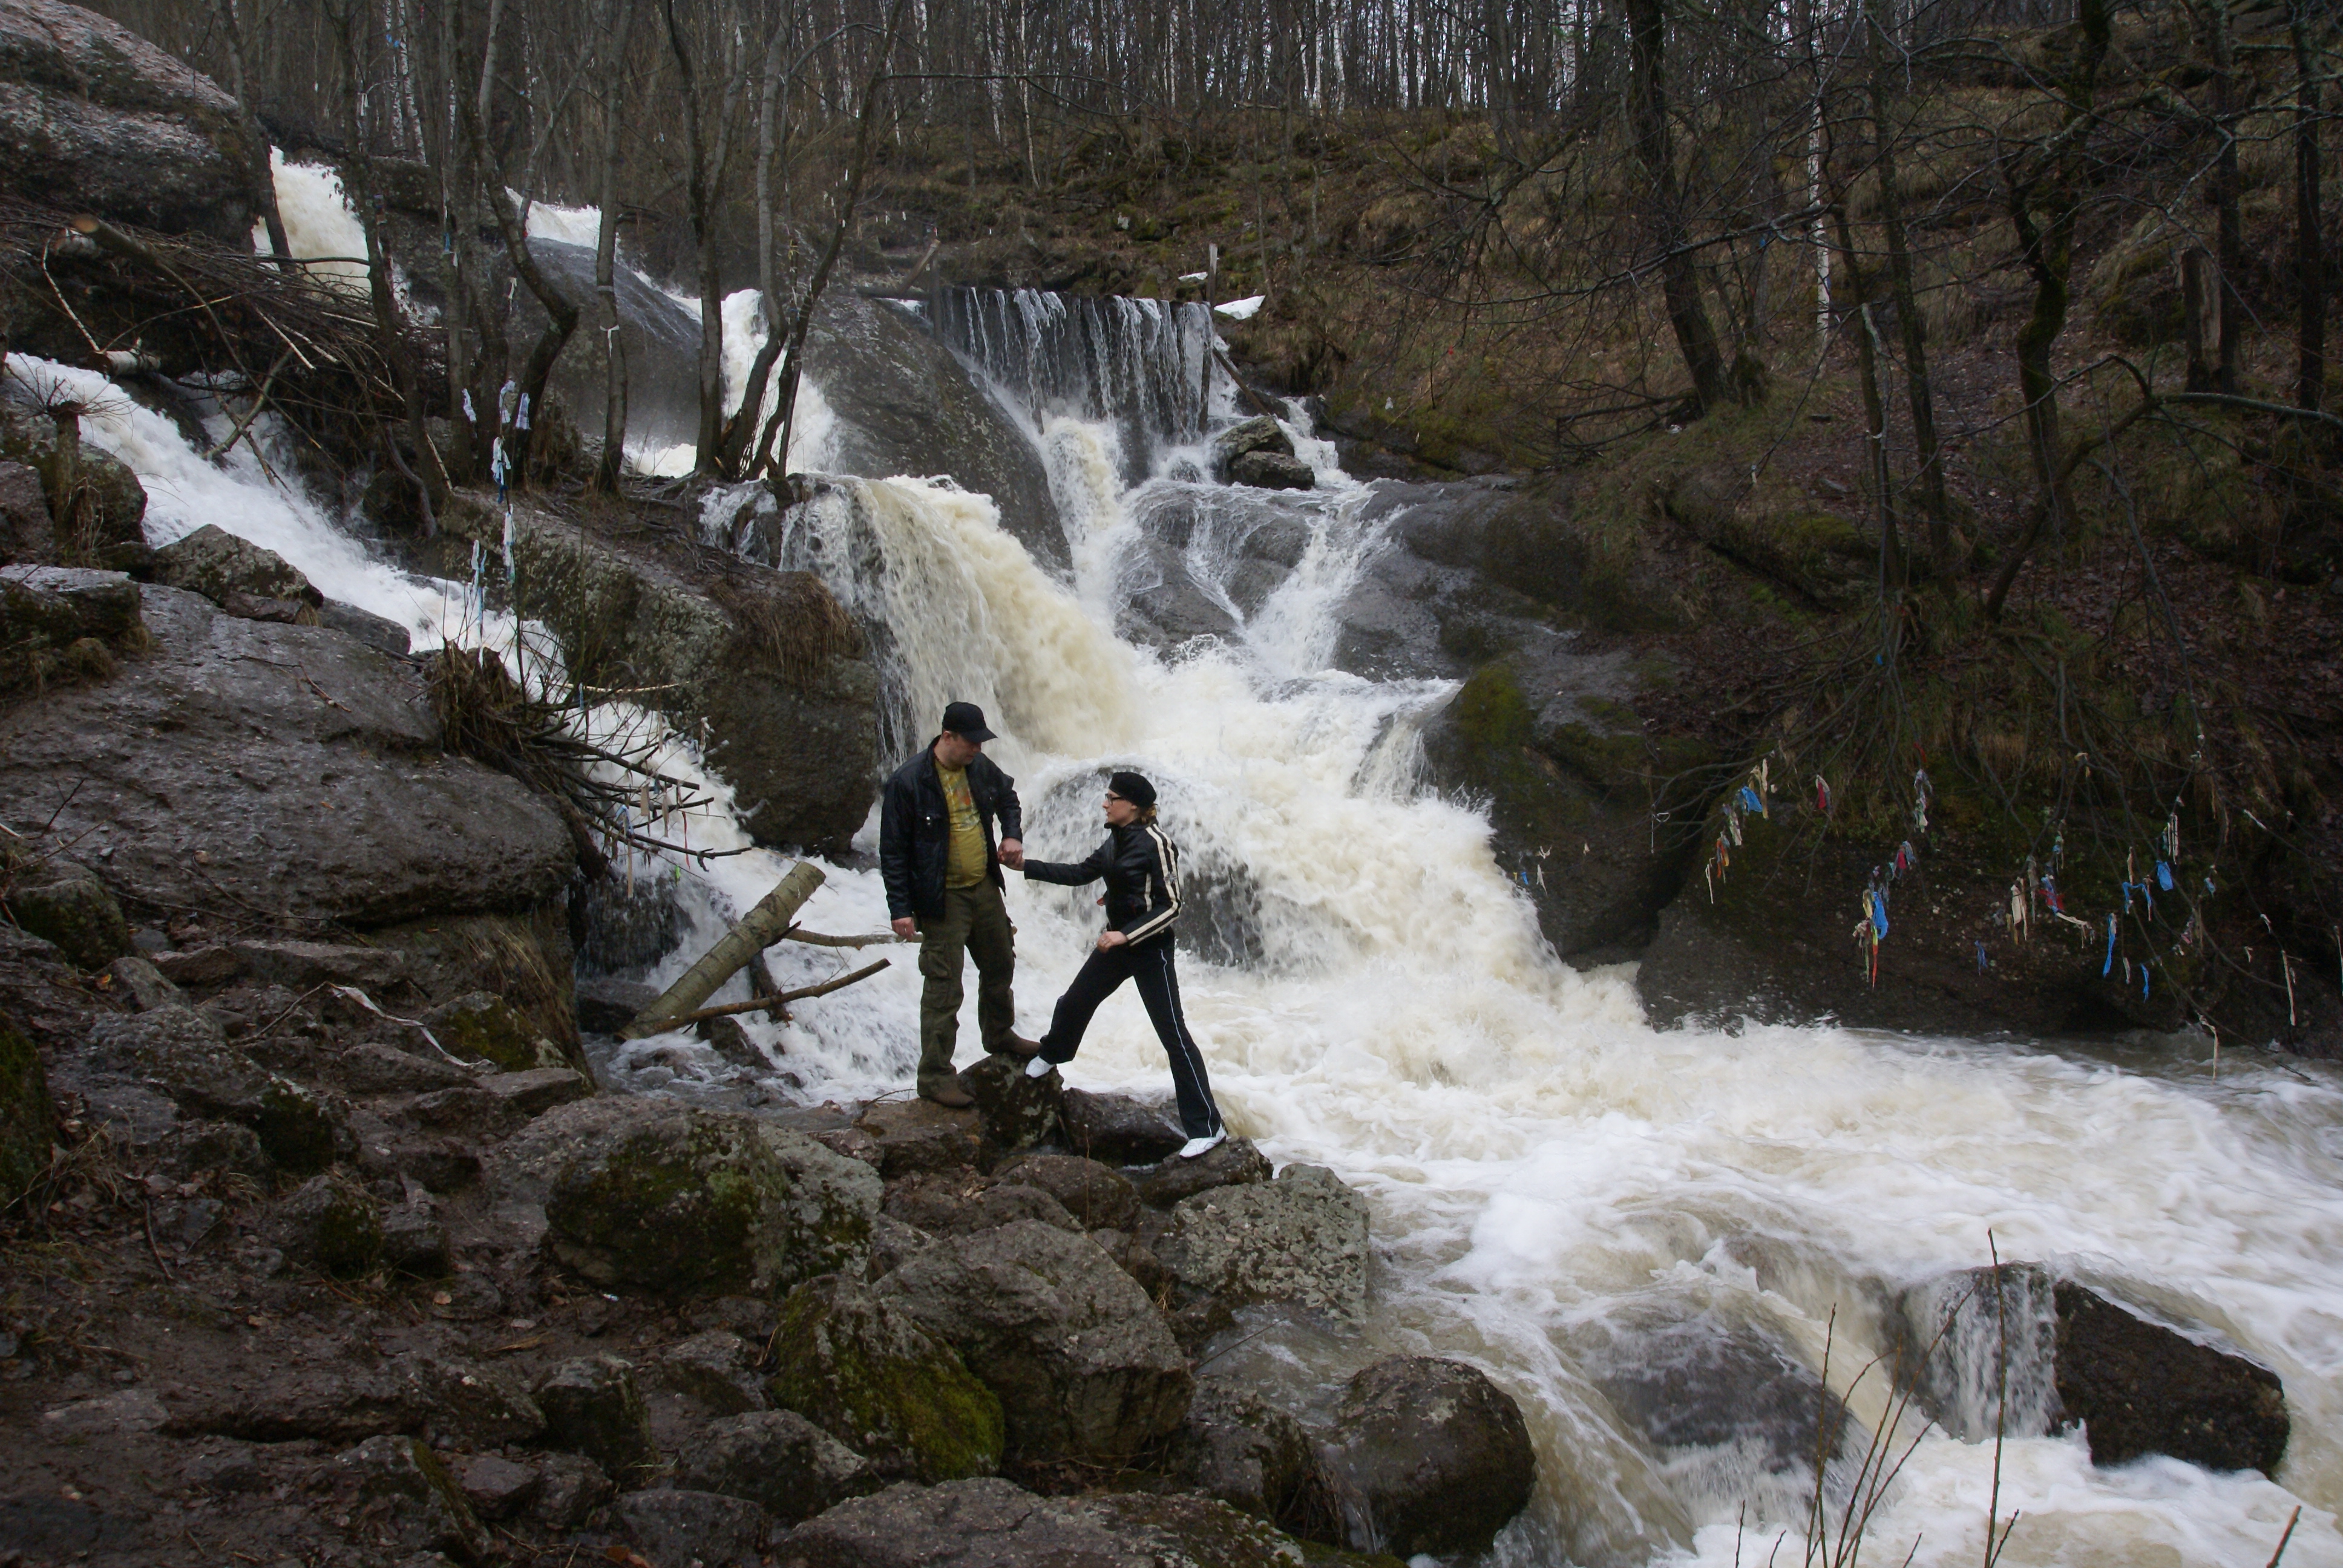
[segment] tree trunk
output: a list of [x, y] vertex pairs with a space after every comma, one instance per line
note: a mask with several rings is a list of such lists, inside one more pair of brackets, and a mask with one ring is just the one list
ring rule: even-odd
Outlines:
[[2217, 209], [2217, 305], [2218, 356], [2216, 387], [2222, 394], [2235, 396], [2238, 390], [2237, 368], [2247, 319], [2240, 292], [2247, 266], [2239, 207], [2240, 182], [2237, 140], [2239, 105], [2227, 0], [2210, 0], [2207, 12], [2213, 60], [2217, 127], [2221, 139], [2210, 191]]
[[[447, 482], [428, 437], [423, 399], [407, 341], [401, 311], [390, 285], [388, 259], [380, 237], [374, 202], [371, 163], [357, 111], [360, 72], [358, 39], [367, 22], [359, 0], [348, 0], [337, 15], [333, 13], [345, 81], [344, 129], [348, 152], [345, 166], [350, 204], [358, 217], [367, 248], [371, 306], [384, 356], [404, 409], [408, 437], [417, 453], [416, 471], [408, 476], [416, 486], [424, 538], [437, 533], [437, 513], [448, 498]], [[395, 440], [385, 432], [385, 446], [394, 463], [400, 463]]]
[[1882, 0], [1867, 0], [1871, 41], [1871, 106], [1889, 286], [1904, 347], [1906, 390], [1912, 424], [1919, 502], [1927, 514], [1929, 565], [1938, 576], [1949, 573], [1953, 568], [1951, 531], [1926, 357], [1925, 320], [1917, 305], [1911, 255], [1903, 219], [1896, 155], [1896, 131], [1888, 114], [1890, 65], [1886, 51], [1888, 23]]
[[617, 0], [618, 20], [615, 29], [608, 25], [608, 4], [606, 0], [602, 34], [607, 50], [599, 216], [596, 256], [596, 285], [602, 309], [606, 357], [606, 400], [602, 452], [596, 477], [596, 487], [606, 494], [617, 494], [624, 464], [624, 446], [628, 417], [628, 367], [615, 281], [617, 233], [618, 221], [618, 169], [627, 50], [634, 18], [634, 0]]
[[1630, 99], [1637, 156], [1653, 189], [1664, 297], [1679, 349], [1693, 380], [1694, 399], [1703, 414], [1713, 411], [1730, 401], [1716, 337], [1703, 301], [1696, 263], [1686, 243], [1681, 194], [1675, 172], [1664, 79], [1666, 19], [1664, 0], [1625, 0], [1630, 35]]
[[2314, 413], [2321, 407], [2325, 376], [2326, 290], [2320, 213], [2322, 176], [2318, 133], [2322, 96], [2308, 27], [2308, 0], [2291, 0], [2289, 16], [2298, 75], [2294, 128], [2296, 190], [2297, 265], [2298, 295], [2297, 406]]

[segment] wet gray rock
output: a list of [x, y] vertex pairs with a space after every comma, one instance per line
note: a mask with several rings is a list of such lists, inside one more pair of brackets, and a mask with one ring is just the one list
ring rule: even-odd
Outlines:
[[639, 1484], [660, 1462], [650, 1431], [647, 1410], [629, 1362], [615, 1356], [598, 1355], [571, 1359], [554, 1367], [538, 1382], [532, 1394], [546, 1421], [545, 1439], [548, 1446], [586, 1455], [625, 1483]]
[[1001, 1399], [970, 1372], [953, 1348], [928, 1332], [904, 1306], [841, 1275], [800, 1284], [785, 1301], [773, 1341], [776, 1371], [767, 1388], [775, 1405], [800, 1413], [870, 1462], [876, 1473], [939, 1482], [990, 1473], [999, 1467], [1004, 1447]]
[[291, 601], [314, 608], [324, 604], [324, 598], [300, 571], [274, 552], [207, 524], [156, 551], [152, 570], [155, 582], [200, 594], [226, 608], [231, 595], [241, 594], [256, 598]]
[[2273, 1474], [2288, 1450], [2290, 1423], [2282, 1384], [2276, 1374], [2248, 1360], [2194, 1341], [2141, 1317], [2082, 1285], [2064, 1281], [2056, 1287], [2057, 1394], [2066, 1418], [2083, 1422], [2095, 1464], [2116, 1464], [2149, 1453], [2163, 1453], [2215, 1470], [2256, 1470]]
[[729, 1416], [764, 1410], [766, 1403], [762, 1379], [756, 1371], [759, 1349], [729, 1330], [717, 1329], [696, 1334], [660, 1351], [652, 1362], [654, 1372], [662, 1383], [714, 1413]]
[[793, 1411], [763, 1411], [708, 1422], [677, 1464], [678, 1484], [752, 1502], [785, 1526], [794, 1524], [850, 1497], [875, 1492], [881, 1484], [866, 1462], [827, 1432]]
[[1222, 1382], [1202, 1380], [1182, 1426], [1171, 1443], [1165, 1469], [1182, 1484], [1252, 1515], [1299, 1531], [1312, 1525], [1322, 1529], [1333, 1520], [1310, 1435], [1297, 1419], [1263, 1402], [1252, 1393]]
[[411, 1436], [386, 1435], [371, 1438], [336, 1457], [332, 1466], [333, 1480], [355, 1497], [354, 1528], [363, 1535], [409, 1551], [443, 1551], [475, 1559], [486, 1551], [487, 1538], [465, 1495], [435, 1453]]
[[503, 1520], [524, 1511], [541, 1494], [544, 1485], [544, 1473], [536, 1467], [514, 1462], [492, 1453], [477, 1455], [464, 1463], [457, 1478], [460, 1488], [478, 1518], [490, 1521]]
[[1528, 1503], [1535, 1479], [1535, 1457], [1523, 1416], [1512, 1398], [1470, 1364], [1438, 1358], [1396, 1357], [1372, 1365], [1351, 1379], [1320, 1456], [1341, 1513], [1346, 1543], [1355, 1550], [1444, 1555], [1485, 1551], [1500, 1530]]
[[887, 1214], [931, 1236], [967, 1235], [1019, 1221], [1032, 1221], [1079, 1232], [1085, 1230], [1054, 1196], [1041, 1188], [1014, 1182], [990, 1185], [970, 1174], [938, 1172], [916, 1174], [890, 1185], [885, 1202]]
[[383, 1215], [381, 1261], [387, 1268], [418, 1278], [437, 1278], [448, 1272], [451, 1261], [449, 1235], [425, 1193], [419, 1197], [387, 1210]]
[[184, 1005], [186, 998], [182, 990], [165, 977], [154, 964], [143, 958], [126, 955], [111, 960], [105, 970], [119, 989], [117, 994], [126, 995], [139, 1010], [150, 1010], [163, 1006]]
[[1011, 1456], [1110, 1461], [1125, 1458], [1169, 1432], [1184, 1412], [1192, 1385], [1186, 1361], [1161, 1312], [1126, 1272], [1085, 1236], [1024, 1220], [925, 1251], [872, 1286], [874, 1295], [898, 1304], [932, 1335], [949, 1344], [1002, 1402]]
[[620, 1498], [615, 1509], [629, 1537], [657, 1563], [749, 1564], [757, 1563], [769, 1526], [763, 1511], [752, 1503], [709, 1492], [665, 1488], [629, 1493]]
[[0, 463], [0, 564], [57, 565], [53, 521], [39, 473], [26, 463], [8, 461]]
[[436, 1447], [482, 1450], [530, 1442], [545, 1431], [548, 1420], [519, 1376], [505, 1369], [424, 1352], [410, 1352], [394, 1359], [384, 1368], [402, 1405], [417, 1412], [420, 1433]]
[[241, 1175], [263, 1184], [273, 1177], [275, 1169], [256, 1134], [250, 1128], [236, 1122], [189, 1120], [170, 1130], [158, 1153], [160, 1169], [182, 1181], [208, 1171]]
[[104, 970], [111, 960], [133, 951], [128, 925], [111, 894], [85, 866], [63, 859], [31, 868], [7, 890], [5, 911], [23, 930], [54, 943], [73, 963], [85, 970]]
[[412, 637], [407, 627], [341, 601], [326, 599], [317, 611], [318, 624], [394, 658], [407, 658], [412, 650]]
[[875, 1141], [880, 1173], [889, 1181], [918, 1171], [937, 1171], [975, 1167], [982, 1149], [981, 1125], [975, 1110], [951, 1110], [925, 1100], [909, 1099], [874, 1102], [856, 1125]]
[[1229, 464], [1228, 471], [1231, 483], [1268, 489], [1309, 490], [1315, 487], [1315, 472], [1310, 465], [1294, 457], [1265, 451], [1253, 451], [1237, 457]]
[[769, 1292], [860, 1262], [881, 1197], [881, 1182], [867, 1164], [837, 1155], [802, 1134], [780, 1130], [745, 1116], [676, 1109], [587, 1139], [550, 1183], [545, 1201], [548, 1246], [562, 1262], [597, 1282], [683, 1293]]
[[317, 1175], [274, 1206], [267, 1225], [268, 1239], [292, 1260], [331, 1275], [351, 1279], [372, 1271], [380, 1258], [384, 1241], [381, 1206], [364, 1187], [340, 1171], [329, 1171]]
[[406, 1050], [380, 1040], [369, 1040], [351, 1046], [321, 1065], [320, 1075], [346, 1092], [365, 1097], [427, 1093], [447, 1089], [473, 1087], [477, 1082], [476, 1075], [442, 1057]]
[[[615, 1036], [642, 1010], [659, 998], [659, 989], [640, 982], [622, 980], [605, 976], [580, 979], [576, 990], [577, 1019], [581, 1030]], [[594, 947], [594, 938], [589, 934], [587, 949]]]
[[1215, 464], [1223, 478], [1228, 478], [1230, 466], [1238, 458], [1255, 453], [1265, 453], [1290, 457], [1295, 454], [1292, 441], [1277, 420], [1263, 414], [1244, 420], [1223, 430], [1213, 437], [1212, 448]]
[[1153, 1208], [1168, 1208], [1199, 1192], [1232, 1185], [1268, 1181], [1273, 1173], [1271, 1164], [1250, 1140], [1232, 1136], [1208, 1152], [1193, 1159], [1168, 1158], [1148, 1171], [1134, 1174], [1134, 1186], [1142, 1201]]
[[329, 985], [349, 986], [373, 992], [379, 1000], [409, 978], [407, 957], [394, 949], [368, 945], [284, 940], [238, 941], [232, 950], [249, 973], [261, 981], [297, 992]]
[[1049, 1192], [1087, 1230], [1101, 1228], [1125, 1230], [1137, 1221], [1141, 1208], [1134, 1186], [1120, 1172], [1097, 1161], [1079, 1156], [1041, 1153], [1023, 1156], [995, 1167], [995, 1180], [1036, 1187]]
[[[214, 908], [224, 897], [292, 920], [338, 920], [364, 925], [418, 915], [528, 906], [554, 893], [575, 859], [566, 829], [519, 783], [439, 750], [439, 733], [413, 672], [335, 631], [228, 618], [198, 595], [152, 586], [142, 596], [154, 649], [104, 683], [74, 687], [0, 713], [0, 818], [42, 820], [56, 810], [56, 831], [75, 838], [116, 892], [167, 905]], [[85, 781], [60, 810], [53, 783], [60, 776]]]
[[146, 1087], [201, 1116], [236, 1121], [251, 1128], [272, 1162], [298, 1176], [320, 1171], [344, 1151], [348, 1138], [339, 1109], [308, 1088], [265, 1070], [227, 1043], [216, 1022], [185, 1005], [169, 1004], [136, 1015], [103, 1017], [91, 1025], [92, 1067]]
[[1300, 1559], [1299, 1545], [1278, 1531], [1213, 1499], [1118, 1493], [1082, 1498], [1039, 1497], [1002, 1480], [983, 1478], [928, 1487], [902, 1484], [844, 1503], [799, 1526], [775, 1544], [778, 1561], [804, 1568], [1026, 1568], [1045, 1563], [1083, 1568], [1136, 1568], [1141, 1564], [1210, 1563], [1214, 1568], [1280, 1568]]
[[1025, 1076], [1025, 1059], [1005, 1054], [990, 1055], [960, 1073], [961, 1081], [973, 1096], [985, 1142], [996, 1151], [1018, 1151], [1031, 1148], [1049, 1136], [1055, 1127], [1061, 1084], [1055, 1073], [1038, 1081]]
[[595, 1510], [613, 1493], [612, 1482], [595, 1461], [582, 1454], [551, 1453], [534, 1462], [542, 1482], [528, 1507], [533, 1519], [556, 1532], [573, 1530], [585, 1524]]
[[1060, 1098], [1060, 1119], [1065, 1142], [1077, 1154], [1113, 1166], [1150, 1165], [1172, 1156], [1186, 1141], [1184, 1133], [1164, 1108], [1128, 1097], [1068, 1088]]
[[[1091, 1230], [1090, 1236], [1151, 1299], [1161, 1302], [1170, 1299], [1168, 1293], [1178, 1280], [1147, 1242], [1128, 1232], [1108, 1229]], [[1175, 1338], [1182, 1337], [1176, 1318], [1172, 1322]]]
[[223, 985], [246, 973], [246, 962], [232, 947], [217, 943], [209, 943], [185, 950], [162, 949], [148, 955], [156, 969], [176, 986], [202, 988]]
[[1291, 1165], [1274, 1181], [1245, 1183], [1211, 1190], [1184, 1199], [1174, 1208], [1172, 1227], [1154, 1250], [1187, 1289], [1217, 1295], [1232, 1307], [1258, 1302], [1284, 1302], [1348, 1316], [1363, 1311], [1366, 1299], [1369, 1213], [1364, 1199], [1321, 1166]]
[[[646, 689], [639, 699], [667, 715], [685, 732], [706, 737], [707, 761], [734, 788], [746, 826], [760, 845], [844, 848], [865, 819], [874, 791], [879, 682], [861, 634], [819, 578], [729, 558], [719, 572], [694, 554], [662, 554], [639, 538], [581, 533], [577, 521], [523, 508], [514, 511], [514, 546], [522, 612], [544, 619], [581, 681]], [[481, 508], [451, 516], [449, 538], [469, 535], [493, 548], [501, 548], [502, 517]]]
[[0, 185], [28, 200], [170, 232], [196, 231], [231, 244], [248, 246], [253, 219], [249, 179], [253, 152], [230, 98], [211, 81], [117, 23], [58, 0], [12, 0], [0, 17]]

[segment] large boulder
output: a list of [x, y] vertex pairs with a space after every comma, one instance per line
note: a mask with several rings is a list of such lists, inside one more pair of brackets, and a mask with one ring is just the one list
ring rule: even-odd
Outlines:
[[1126, 1272], [1092, 1241], [1043, 1223], [1021, 1221], [921, 1251], [874, 1285], [876, 1295], [897, 1304], [930, 1333], [956, 1349], [969, 1367], [1002, 1401], [1011, 1457], [1113, 1462], [1126, 1458], [1172, 1431], [1184, 1412], [1193, 1385], [1188, 1364], [1160, 1311]]
[[1022, 1156], [994, 1168], [995, 1180], [1038, 1188], [1050, 1193], [1086, 1230], [1127, 1230], [1139, 1221], [1141, 1208], [1135, 1188], [1121, 1173], [1095, 1160], [1074, 1155], [1037, 1153]]
[[[1041, 1498], [998, 1478], [959, 1482], [931, 1488], [903, 1484], [847, 1503], [799, 1526], [776, 1543], [775, 1561], [797, 1568], [1031, 1568], [1037, 1564], [1063, 1564], [1067, 1568], [1138, 1568], [1141, 1565], [1211, 1564], [1212, 1568], [1283, 1568], [1302, 1559], [1302, 1548], [1277, 1530], [1212, 1498], [1132, 1493]], [[1335, 1552], [1312, 1558], [1331, 1564], [1364, 1563], [1363, 1560]]]
[[0, 185], [24, 199], [167, 231], [196, 231], [232, 244], [249, 246], [254, 152], [230, 98], [206, 77], [112, 20], [58, 0], [6, 0], [0, 4]]
[[[716, 568], [699, 553], [581, 529], [576, 521], [518, 504], [512, 511], [517, 605], [553, 630], [574, 677], [593, 685], [637, 689], [640, 700], [704, 742], [706, 761], [732, 788], [749, 831], [761, 845], [843, 849], [869, 812], [877, 759], [877, 678], [860, 632], [819, 578], [806, 572], [779, 572], [728, 557]], [[504, 518], [481, 508], [449, 508], [447, 540], [461, 546], [469, 538], [500, 548]]]
[[[196, 594], [150, 586], [143, 608], [155, 648], [113, 679], [0, 711], [0, 820], [44, 822], [74, 839], [117, 897], [172, 907], [216, 908], [224, 900], [293, 921], [387, 922], [416, 915], [523, 908], [548, 900], [567, 877], [575, 851], [559, 819], [520, 783], [440, 750], [438, 729], [412, 671], [332, 630], [229, 618]], [[60, 806], [55, 779], [78, 779], [82, 785]]]
[[330, 1275], [350, 1278], [368, 1273], [377, 1264], [385, 1244], [381, 1206], [361, 1184], [339, 1171], [328, 1171], [315, 1177], [275, 1205], [268, 1229], [270, 1237], [289, 1257]]
[[952, 1347], [929, 1333], [900, 1302], [873, 1293], [842, 1275], [799, 1285], [784, 1302], [773, 1343], [777, 1369], [767, 1388], [776, 1405], [801, 1413], [870, 1462], [880, 1473], [935, 1483], [991, 1473], [1000, 1464], [1005, 1440], [1000, 1397], [970, 1373]]
[[1173, 1209], [1171, 1229], [1152, 1248], [1185, 1288], [1216, 1296], [1232, 1307], [1255, 1302], [1284, 1302], [1348, 1316], [1363, 1311], [1366, 1297], [1369, 1214], [1365, 1200], [1322, 1166], [1291, 1165], [1272, 1182], [1246, 1183], [1213, 1189], [1182, 1200]]
[[0, 460], [0, 565], [18, 564], [57, 565], [57, 547], [52, 518], [39, 473], [26, 463]]
[[1269, 1405], [1246, 1390], [1209, 1380], [1202, 1382], [1182, 1426], [1171, 1445], [1165, 1469], [1184, 1485], [1248, 1513], [1303, 1533], [1313, 1533], [1335, 1523], [1309, 1432], [1294, 1416]]
[[618, 1500], [614, 1511], [632, 1539], [659, 1564], [736, 1564], [755, 1563], [770, 1524], [763, 1510], [749, 1501], [713, 1492], [662, 1488], [628, 1493]]
[[2285, 1455], [2290, 1427], [2283, 1389], [2278, 1375], [2239, 1356], [2203, 1344], [2133, 1313], [2082, 1285], [2062, 1281], [2056, 1288], [2057, 1393], [2066, 1418], [2083, 1422], [2095, 1464], [2115, 1464], [2149, 1453], [2163, 1453], [2215, 1470], [2256, 1469], [2271, 1475]]
[[1234, 458], [1227, 467], [1231, 483], [1265, 489], [1308, 490], [1315, 487], [1315, 472], [1309, 464], [1293, 456], [1257, 450]]
[[1477, 1369], [1461, 1362], [1424, 1357], [1394, 1357], [1370, 1366], [1351, 1379], [1320, 1456], [1342, 1515], [1344, 1533], [1352, 1548], [1412, 1557], [1420, 1553], [1448, 1555], [1485, 1551], [1503, 1527], [1528, 1503], [1535, 1479], [1535, 1458], [1524, 1420], [1513, 1401]]
[[1270, 1161], [1251, 1140], [1232, 1136], [1206, 1153], [1190, 1160], [1169, 1156], [1152, 1169], [1134, 1176], [1134, 1188], [1143, 1202], [1157, 1208], [1169, 1208], [1192, 1196], [1218, 1188], [1271, 1181], [1273, 1172]]
[[676, 1476], [680, 1486], [749, 1501], [786, 1526], [810, 1517], [846, 1499], [879, 1490], [880, 1483], [866, 1461], [801, 1415], [790, 1411], [763, 1411], [717, 1420], [703, 1427], [679, 1460]]
[[593, 1282], [682, 1294], [768, 1293], [856, 1263], [866, 1251], [883, 1189], [869, 1165], [840, 1156], [810, 1139], [745, 1116], [679, 1109], [587, 1141], [550, 1184], [546, 1202], [548, 1245], [556, 1257]]
[[153, 581], [200, 594], [228, 608], [236, 599], [277, 601], [319, 608], [325, 598], [300, 571], [278, 555], [208, 523], [156, 551], [153, 567]]

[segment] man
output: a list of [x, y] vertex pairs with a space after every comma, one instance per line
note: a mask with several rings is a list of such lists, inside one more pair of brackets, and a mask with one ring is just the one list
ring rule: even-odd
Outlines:
[[1013, 1032], [1013, 934], [1004, 903], [1002, 869], [1022, 867], [1021, 809], [1011, 779], [980, 752], [984, 743], [995, 739], [977, 704], [955, 701], [947, 706], [937, 739], [889, 779], [882, 796], [880, 861], [893, 930], [898, 938], [922, 941], [919, 965], [923, 980], [918, 1093], [948, 1108], [974, 1103], [952, 1066], [962, 985], [962, 951], [973, 957], [979, 971], [979, 1025], [986, 1050], [1031, 1057], [1040, 1047]]

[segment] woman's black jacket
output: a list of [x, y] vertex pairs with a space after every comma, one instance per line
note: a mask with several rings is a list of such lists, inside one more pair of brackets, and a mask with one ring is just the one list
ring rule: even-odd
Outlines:
[[1155, 823], [1112, 827], [1101, 845], [1081, 863], [1056, 863], [1027, 859], [1022, 869], [1029, 879], [1069, 886], [1080, 886], [1104, 878], [1108, 923], [1134, 944], [1161, 936], [1167, 938], [1181, 908], [1177, 849]]
[[[932, 743], [891, 775], [882, 791], [879, 859], [890, 920], [910, 917], [932, 920], [943, 917], [950, 827]], [[1021, 808], [1011, 777], [980, 753], [968, 763], [965, 776], [985, 834], [989, 879], [998, 887], [1004, 885], [996, 846], [1001, 839], [1021, 839]]]

